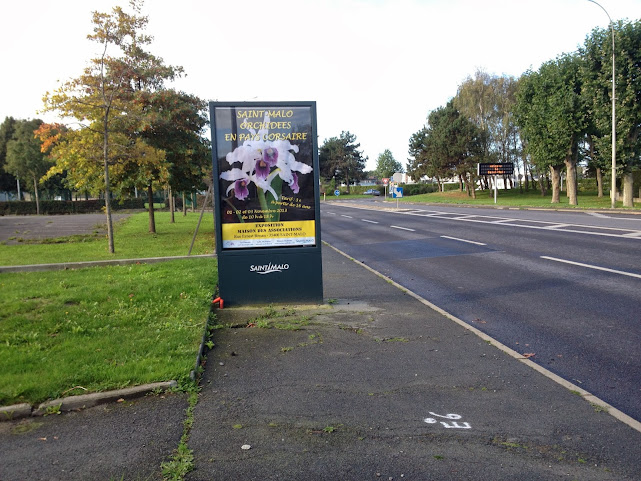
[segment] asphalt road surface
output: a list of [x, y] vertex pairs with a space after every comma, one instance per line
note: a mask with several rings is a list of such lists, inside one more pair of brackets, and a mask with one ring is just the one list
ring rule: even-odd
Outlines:
[[641, 420], [641, 245], [641, 216], [578, 212], [559, 212], [416, 206], [385, 204], [379, 200], [356, 203], [331, 202], [322, 204], [322, 239], [368, 265], [553, 372], [591, 392], [637, 420]]
[[[106, 216], [102, 214], [75, 214], [73, 215], [27, 216], [0, 216], [0, 241], [9, 244], [17, 244], [23, 240], [63, 237], [71, 235], [99, 233], [97, 234], [106, 234]], [[129, 216], [129, 214], [112, 214], [112, 221], [116, 222]]]

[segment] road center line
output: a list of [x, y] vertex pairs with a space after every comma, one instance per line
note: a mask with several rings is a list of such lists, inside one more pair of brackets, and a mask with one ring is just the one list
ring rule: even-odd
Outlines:
[[574, 265], [603, 271], [611, 273], [618, 274], [641, 279], [641, 275], [633, 273], [606, 268], [572, 261], [557, 258], [546, 256], [541, 256], [542, 259], [545, 259], [558, 262]]
[[484, 243], [474, 241], [463, 239], [457, 238], [455, 237], [445, 236], [444, 235], [440, 237], [444, 238], [454, 240], [467, 243], [483, 246], [487, 245]]
[[350, 218], [354, 218], [352, 216], [341, 214], [342, 217]]
[[375, 224], [377, 224], [380, 222], [364, 219], [360, 219], [364, 222]]
[[393, 228], [408, 231], [415, 232], [415, 230], [410, 228], [401, 227], [399, 226], [392, 225], [389, 227]]

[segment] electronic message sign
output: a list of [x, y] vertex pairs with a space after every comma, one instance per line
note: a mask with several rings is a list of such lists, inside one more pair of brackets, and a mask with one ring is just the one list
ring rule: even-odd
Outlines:
[[514, 164], [511, 162], [504, 163], [478, 163], [478, 175], [513, 175], [514, 171]]

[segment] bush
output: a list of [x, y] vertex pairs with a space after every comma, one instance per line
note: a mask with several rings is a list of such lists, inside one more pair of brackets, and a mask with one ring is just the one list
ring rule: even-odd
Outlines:
[[404, 196], [411, 196], [430, 193], [438, 191], [438, 184], [405, 184], [407, 185], [402, 185], [403, 189]]
[[[40, 210], [42, 215], [73, 214], [103, 212], [104, 200], [56, 201], [44, 200], [40, 202]], [[14, 201], [10, 202], [0, 202], [0, 215], [35, 215], [37, 211], [35, 201]], [[144, 198], [138, 198], [136, 199], [113, 200], [111, 205], [113, 210], [129, 209], [144, 209]]]

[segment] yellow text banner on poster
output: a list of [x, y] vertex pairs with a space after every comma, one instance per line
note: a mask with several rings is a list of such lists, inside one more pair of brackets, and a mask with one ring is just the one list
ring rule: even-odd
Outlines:
[[223, 248], [264, 247], [270, 247], [300, 245], [315, 245], [315, 220], [307, 220], [305, 221], [263, 222], [255, 223], [228, 223], [222, 225], [222, 234]]

